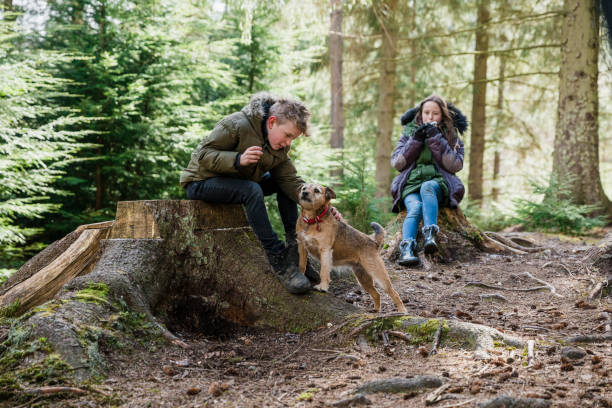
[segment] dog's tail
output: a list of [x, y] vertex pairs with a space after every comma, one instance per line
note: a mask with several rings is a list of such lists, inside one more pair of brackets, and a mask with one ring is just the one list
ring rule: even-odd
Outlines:
[[371, 222], [370, 225], [371, 227], [374, 231], [374, 237], [373, 237], [377, 244], [379, 248], [381, 247], [385, 234], [383, 227], [379, 224], [375, 222]]

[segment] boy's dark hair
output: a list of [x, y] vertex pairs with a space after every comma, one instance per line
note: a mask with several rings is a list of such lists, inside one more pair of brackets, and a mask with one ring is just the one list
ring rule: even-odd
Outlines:
[[270, 107], [269, 114], [271, 116], [276, 116], [281, 124], [289, 120], [293, 122], [301, 133], [305, 136], [309, 136], [309, 120], [311, 113], [307, 107], [300, 101], [286, 98], [280, 98]]

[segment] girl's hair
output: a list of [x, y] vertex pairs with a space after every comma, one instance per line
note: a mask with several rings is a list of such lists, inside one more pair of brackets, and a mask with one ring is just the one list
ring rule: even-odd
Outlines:
[[451, 146], [455, 145], [457, 136], [456, 135], [453, 118], [454, 113], [448, 109], [447, 103], [439, 95], [432, 94], [423, 100], [419, 105], [417, 113], [415, 117], [415, 123], [419, 126], [423, 124], [422, 119], [422, 110], [425, 103], [430, 102], [435, 102], [440, 107], [442, 115], [441, 124], [440, 124], [445, 137]]

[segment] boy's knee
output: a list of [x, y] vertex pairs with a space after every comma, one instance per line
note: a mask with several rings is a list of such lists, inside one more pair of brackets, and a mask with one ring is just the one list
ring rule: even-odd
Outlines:
[[264, 195], [263, 191], [261, 187], [258, 183], [251, 181], [249, 181], [244, 188], [244, 193], [247, 200], [264, 200]]

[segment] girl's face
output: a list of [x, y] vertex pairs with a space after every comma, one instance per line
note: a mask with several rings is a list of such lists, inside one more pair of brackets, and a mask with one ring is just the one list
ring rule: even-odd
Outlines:
[[442, 113], [441, 109], [437, 103], [432, 101], [428, 101], [423, 105], [422, 110], [422, 119], [423, 123], [435, 122], [440, 123], [442, 118]]

